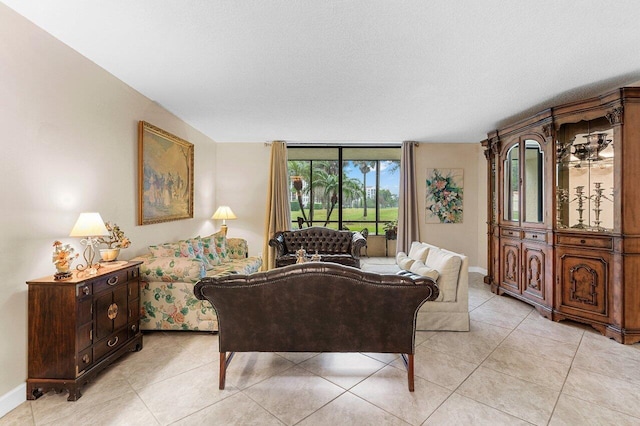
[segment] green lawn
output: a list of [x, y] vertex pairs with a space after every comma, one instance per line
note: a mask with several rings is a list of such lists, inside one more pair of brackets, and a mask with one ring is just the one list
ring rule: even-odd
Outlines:
[[[343, 210], [343, 220], [349, 228], [351, 230], [359, 231], [366, 227], [370, 230], [370, 233], [374, 234], [375, 223], [358, 223], [367, 220], [375, 221], [375, 208], [368, 208], [366, 218], [364, 217], [362, 208], [348, 208]], [[396, 206], [391, 208], [385, 208], [380, 210], [380, 218], [381, 222], [391, 221], [397, 219], [398, 211]], [[314, 226], [323, 226], [327, 213], [326, 209], [314, 210], [313, 221]], [[291, 211], [291, 219], [297, 229], [297, 217], [302, 216], [300, 211]], [[331, 215], [331, 219], [337, 221], [338, 217], [338, 212], [335, 208]], [[338, 223], [330, 223], [326, 226], [330, 228], [336, 228]], [[379, 226], [379, 233], [383, 233], [382, 226]], [[305, 209], [305, 214], [309, 214], [308, 209]]]

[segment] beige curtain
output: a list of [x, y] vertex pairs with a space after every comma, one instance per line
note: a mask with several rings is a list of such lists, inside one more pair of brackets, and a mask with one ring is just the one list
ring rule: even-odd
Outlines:
[[290, 230], [291, 224], [289, 198], [289, 180], [287, 166], [287, 156], [286, 143], [281, 141], [274, 141], [271, 146], [270, 169], [270, 175], [268, 183], [267, 203], [263, 252], [263, 261], [262, 270], [264, 271], [275, 268], [275, 250], [267, 244], [274, 234], [279, 231]]
[[411, 242], [420, 240], [419, 225], [418, 200], [418, 194], [415, 167], [415, 147], [419, 144], [411, 141], [406, 141], [402, 143], [402, 148], [400, 168], [400, 181], [399, 200], [398, 221], [397, 252], [403, 251], [408, 253]]

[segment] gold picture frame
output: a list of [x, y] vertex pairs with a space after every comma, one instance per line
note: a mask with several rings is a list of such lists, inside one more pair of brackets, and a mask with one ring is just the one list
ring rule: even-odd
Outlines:
[[193, 218], [194, 153], [194, 145], [182, 139], [144, 121], [140, 121], [138, 131], [138, 203], [139, 207], [138, 224], [144, 225], [176, 220]]

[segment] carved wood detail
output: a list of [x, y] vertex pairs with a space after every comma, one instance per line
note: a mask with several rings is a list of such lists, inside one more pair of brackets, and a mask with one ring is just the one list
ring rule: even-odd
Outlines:
[[542, 131], [544, 135], [544, 144], [548, 143], [551, 139], [553, 134], [553, 125], [554, 124], [550, 123], [542, 126]]
[[527, 275], [527, 287], [540, 291], [542, 286], [542, 265], [539, 257], [534, 255], [528, 256]]
[[613, 125], [622, 124], [623, 112], [623, 107], [619, 106], [610, 111], [606, 113], [606, 117], [609, 121], [611, 125]]
[[597, 271], [585, 264], [579, 264], [569, 269], [569, 275], [571, 287], [570, 290], [570, 300], [594, 306], [597, 306], [597, 297], [598, 275]]
[[514, 282], [516, 281], [517, 267], [517, 258], [514, 250], [511, 249], [506, 252], [505, 267], [505, 278]]

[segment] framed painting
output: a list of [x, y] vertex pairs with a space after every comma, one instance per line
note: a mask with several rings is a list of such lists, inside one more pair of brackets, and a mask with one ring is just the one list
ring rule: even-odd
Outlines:
[[138, 179], [139, 211], [138, 224], [143, 225], [183, 219], [193, 218], [194, 152], [194, 145], [144, 121], [139, 121], [138, 137]]
[[443, 168], [433, 169], [427, 169], [426, 188], [426, 223], [462, 223], [463, 219], [463, 169]]

